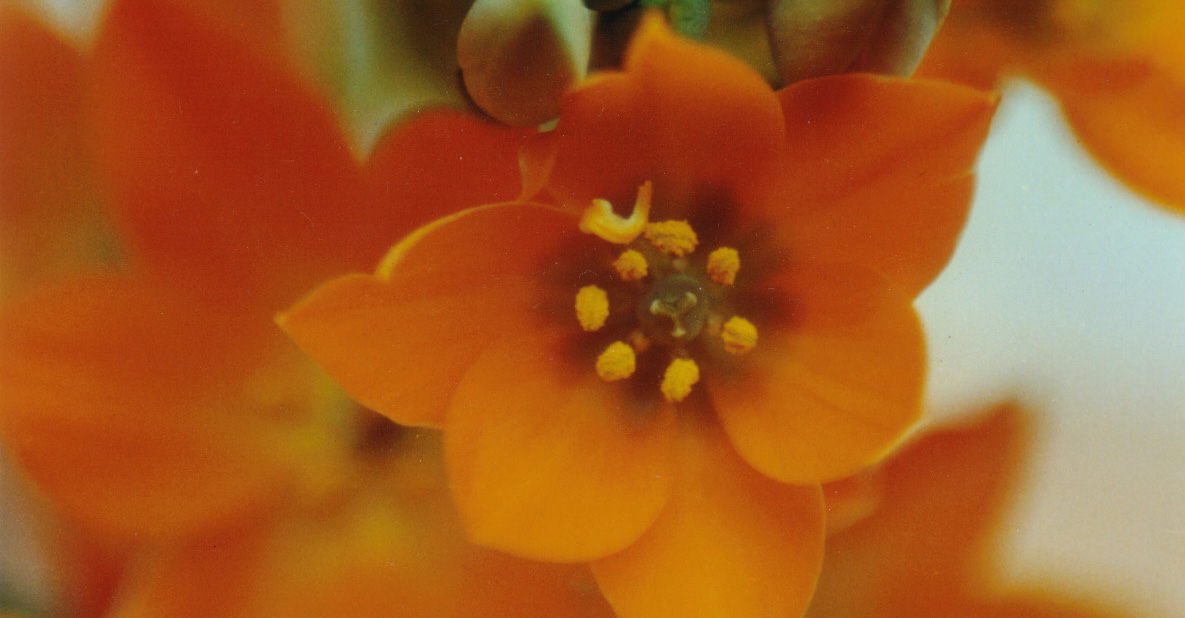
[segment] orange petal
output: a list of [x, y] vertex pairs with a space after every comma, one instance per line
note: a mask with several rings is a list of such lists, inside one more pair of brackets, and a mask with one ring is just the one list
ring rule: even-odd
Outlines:
[[97, 200], [84, 85], [87, 66], [81, 54], [55, 35], [46, 26], [13, 3], [0, 4], [0, 154], [0, 266], [5, 285], [44, 272], [62, 261], [71, 264], [82, 261], [86, 228], [95, 225], [97, 213], [93, 212]]
[[436, 110], [420, 112], [398, 123], [377, 144], [365, 168], [368, 198], [374, 201], [373, 210], [389, 242], [434, 219], [480, 205], [513, 200], [520, 195], [521, 185], [518, 149], [535, 130], [501, 127], [460, 112]]
[[284, 20], [283, 9], [279, 0], [256, 0], [252, 2], [242, 2], [235, 0], [158, 0], [173, 4], [172, 10], [183, 10], [206, 21], [209, 25], [248, 44], [262, 56], [282, 65], [289, 61], [286, 57], [287, 43], [284, 39]]
[[1185, 82], [1181, 82], [1181, 71], [1171, 71], [1151, 60], [1102, 60], [1082, 58], [1039, 69], [1044, 80], [1057, 94], [1067, 118], [1082, 142], [1101, 163], [1135, 190], [1151, 198], [1165, 203], [1180, 213], [1185, 213], [1185, 180], [1180, 172], [1185, 166]]
[[[915, 72], [914, 77], [940, 79], [988, 90], [997, 88], [1002, 77], [1009, 73], [1023, 55], [1036, 53], [1035, 49], [1011, 33], [1009, 28], [993, 27], [999, 22], [1000, 4], [995, 1], [958, 0], [951, 3], [950, 11], [928, 47], [920, 65]], [[1038, 11], [1050, 5], [1033, 4], [1029, 6]], [[1019, 22], [1026, 18], [1016, 13], [1012, 18]], [[1031, 21], [1024, 26], [1032, 26]]]
[[857, 75], [843, 75], [801, 82], [781, 91], [788, 136], [788, 175], [779, 195], [766, 204], [767, 216], [781, 220], [800, 261], [840, 262], [855, 261], [878, 270], [910, 295], [916, 295], [938, 275], [950, 258], [971, 203], [972, 167], [986, 136], [998, 97], [953, 84]]
[[272, 496], [277, 470], [269, 465], [265, 435], [242, 414], [243, 399], [237, 396], [252, 367], [259, 363], [261, 335], [223, 317], [224, 308], [198, 306], [176, 292], [115, 277], [82, 282], [45, 292], [12, 309], [0, 323], [5, 348], [0, 358], [0, 426], [7, 444], [42, 490], [78, 519], [113, 531], [146, 535], [179, 533], [254, 507]]
[[[981, 552], [989, 546], [991, 529], [1005, 500], [1006, 485], [1014, 477], [1025, 435], [1023, 420], [1014, 406], [1003, 406], [965, 426], [946, 428], [930, 433], [886, 462], [883, 470], [885, 483], [882, 504], [873, 516], [828, 539], [828, 556], [815, 598], [816, 615], [918, 616], [931, 607], [973, 605], [967, 594], [979, 590]], [[975, 612], [936, 615], [980, 615]]]
[[760, 471], [776, 479], [793, 483], [816, 483], [848, 476], [880, 458], [920, 415], [925, 360], [922, 330], [909, 298], [894, 289], [879, 275], [851, 267], [829, 266], [791, 266], [775, 284], [780, 294], [790, 302], [789, 324], [762, 330], [763, 340], [733, 372], [705, 372], [718, 415], [741, 456]]
[[764, 79], [743, 63], [718, 50], [676, 37], [656, 13], [644, 18], [627, 53], [625, 72], [596, 76], [574, 90], [563, 100], [551, 188], [565, 204], [583, 208], [595, 197], [626, 205], [631, 204], [638, 187], [646, 180], [654, 181], [657, 214], [665, 219], [662, 208], [678, 209], [706, 189], [726, 190], [740, 188], [773, 163], [782, 145], [782, 121], [777, 101]]
[[428, 436], [416, 436], [411, 451], [403, 441], [381, 457], [383, 464], [360, 476], [345, 499], [310, 510], [292, 509], [274, 513], [272, 518], [199, 537], [156, 554], [128, 578], [116, 616], [123, 618], [176, 618], [213, 616], [270, 617], [348, 616], [352, 618], [399, 616], [409, 618], [480, 616], [532, 616], [611, 617], [611, 611], [597, 592], [585, 565], [557, 565], [524, 560], [468, 544], [450, 502], [439, 466], [439, 448], [419, 449], [421, 442], [439, 443]]
[[795, 260], [814, 263], [852, 262], [876, 271], [888, 279], [904, 295], [914, 299], [944, 270], [953, 254], [970, 210], [974, 191], [974, 177], [964, 176], [942, 182], [914, 182], [895, 176], [854, 187], [850, 193], [825, 200], [826, 205], [796, 221], [786, 222], [781, 229], [786, 246], [793, 248]]
[[752, 470], [733, 450], [714, 422], [693, 418], [682, 424], [671, 498], [662, 515], [639, 541], [622, 552], [595, 562], [592, 567], [602, 590], [621, 618], [665, 616], [729, 618], [801, 615], [805, 610], [822, 563], [824, 518], [822, 499], [818, 486], [789, 486], [774, 482]]
[[392, 239], [367, 232], [379, 218], [360, 208], [359, 169], [349, 154], [332, 111], [287, 74], [249, 52], [249, 47], [172, 4], [143, 0], [122, 0], [113, 4], [95, 49], [100, 150], [114, 184], [118, 213], [130, 232], [135, 250], [142, 252], [148, 265], [167, 273], [213, 278], [211, 285], [229, 287], [264, 272], [277, 290], [251, 289], [256, 296], [266, 291], [287, 296], [349, 266], [360, 268], [375, 258]]
[[[542, 283], [554, 258], [593, 243], [577, 230], [577, 218], [539, 205], [509, 204], [472, 209], [423, 227], [394, 248], [376, 276], [350, 275], [322, 286], [279, 319], [280, 326], [356, 400], [402, 424], [440, 425], [450, 394], [487, 344], [508, 334], [537, 326], [540, 320], [557, 319], [575, 325], [570, 296], [559, 301], [547, 297]], [[554, 308], [560, 315], [547, 315]]]
[[883, 475], [879, 468], [872, 468], [855, 475], [827, 483], [822, 488], [827, 510], [827, 529], [828, 535], [834, 534], [846, 529], [872, 515], [879, 508], [883, 493]]
[[601, 381], [595, 373], [591, 354], [585, 363], [574, 362], [571, 343], [563, 337], [573, 329], [535, 329], [493, 345], [469, 371], [450, 404], [445, 426], [445, 454], [455, 499], [470, 536], [477, 543], [530, 558], [557, 561], [580, 561], [601, 557], [630, 545], [652, 524], [666, 502], [670, 478], [673, 410], [668, 406], [655, 406], [652, 398], [636, 399], [626, 384]]

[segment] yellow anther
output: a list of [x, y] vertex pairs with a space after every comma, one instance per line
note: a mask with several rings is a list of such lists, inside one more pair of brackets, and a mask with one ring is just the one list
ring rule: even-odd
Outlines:
[[639, 187], [633, 211], [628, 218], [621, 217], [614, 212], [611, 203], [602, 199], [594, 199], [589, 207], [585, 210], [579, 223], [579, 229], [586, 233], [593, 234], [609, 242], [617, 244], [629, 244], [641, 234], [648, 223], [652, 193], [652, 185], [648, 180]]
[[721, 336], [726, 351], [735, 355], [744, 354], [754, 349], [757, 343], [758, 333], [754, 324], [747, 320], [735, 315], [724, 324]]
[[613, 264], [614, 267], [623, 280], [630, 281], [640, 280], [646, 276], [648, 272], [648, 262], [640, 252], [630, 249], [623, 252]]
[[660, 222], [646, 224], [643, 234], [648, 241], [661, 251], [680, 257], [692, 253], [698, 243], [697, 235], [687, 221], [678, 220], [671, 220]]
[[576, 295], [575, 306], [576, 315], [584, 331], [596, 331], [603, 326], [609, 314], [609, 304], [607, 294], [604, 290], [594, 285], [589, 285], [581, 288]]
[[698, 366], [694, 360], [686, 358], [677, 358], [670, 363], [665, 372], [660, 389], [667, 401], [674, 403], [682, 402], [690, 393], [694, 385], [698, 382], [700, 375]]
[[631, 346], [621, 341], [617, 341], [609, 345], [598, 357], [596, 361], [596, 370], [599, 377], [606, 381], [615, 381], [625, 379], [631, 376], [636, 368], [636, 359], [634, 350]]
[[740, 268], [740, 263], [738, 251], [730, 247], [719, 247], [709, 254], [706, 268], [709, 275], [713, 281], [725, 285], [732, 285]]

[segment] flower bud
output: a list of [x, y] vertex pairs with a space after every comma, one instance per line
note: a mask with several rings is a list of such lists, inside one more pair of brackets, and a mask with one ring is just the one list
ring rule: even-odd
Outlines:
[[467, 91], [478, 107], [497, 120], [512, 125], [539, 125], [559, 115], [559, 99], [568, 88], [585, 75], [589, 60], [593, 15], [579, 0], [477, 0], [463, 22], [458, 41], [457, 56]]
[[905, 76], [913, 72], [949, 8], [950, 0], [774, 0], [769, 4], [768, 25], [771, 49], [783, 83], [788, 84], [807, 78], [839, 73], [861, 71]]

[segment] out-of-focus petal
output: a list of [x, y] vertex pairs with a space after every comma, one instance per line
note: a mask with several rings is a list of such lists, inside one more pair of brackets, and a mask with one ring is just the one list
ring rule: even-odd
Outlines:
[[671, 498], [662, 515], [639, 541], [622, 552], [594, 563], [593, 570], [604, 593], [621, 618], [675, 615], [691, 618], [731, 618], [802, 615], [811, 596], [822, 560], [824, 517], [821, 497], [818, 486], [789, 486], [774, 482], [756, 472], [736, 455], [714, 421], [691, 417], [681, 422]]
[[1185, 166], [1185, 74], [1185, 67], [1175, 73], [1149, 59], [1107, 60], [1081, 58], [1067, 61], [1056, 67], [1035, 67], [1044, 82], [1056, 93], [1068, 120], [1083, 143], [1103, 165], [1134, 189], [1181, 212], [1185, 212], [1185, 178], [1180, 172]]
[[565, 203], [582, 209], [594, 198], [603, 198], [624, 206], [632, 203], [637, 188], [646, 180], [654, 182], [656, 210], [684, 208], [694, 196], [743, 190], [772, 165], [782, 145], [783, 123], [776, 98], [764, 80], [746, 65], [720, 51], [680, 39], [670, 31], [657, 13], [650, 13], [643, 19], [627, 54], [625, 72], [595, 76], [570, 93], [563, 102], [561, 121], [555, 130], [557, 147], [550, 188]]
[[332, 112], [288, 73], [248, 53], [246, 45], [169, 3], [156, 0], [116, 0], [94, 50], [101, 155], [113, 182], [118, 214], [130, 233], [133, 247], [151, 267], [166, 273], [197, 278], [228, 289], [263, 276], [274, 291], [259, 283], [252, 289], [255, 295], [270, 293], [287, 296], [349, 266], [359, 267], [373, 260], [390, 241], [370, 232], [379, 216], [360, 208], [359, 169], [346, 147]]
[[705, 376], [721, 422], [740, 455], [758, 470], [776, 479], [793, 483], [818, 483], [851, 475], [881, 457], [920, 415], [925, 362], [922, 329], [909, 299], [877, 274], [849, 266], [789, 266], [773, 285], [788, 304], [789, 317], [784, 325], [763, 330], [761, 341], [736, 372], [716, 371]]
[[827, 510], [827, 531], [829, 535], [840, 532], [870, 516], [879, 508], [883, 495], [883, 476], [878, 467], [860, 472], [853, 476], [826, 483], [822, 488]]
[[356, 481], [347, 499], [310, 512], [292, 511], [276, 519], [267, 518], [197, 537], [155, 553], [130, 575], [113, 617], [122, 618], [194, 618], [215, 615], [248, 618], [346, 616], [358, 618], [398, 615], [413, 618], [478, 616], [571, 616], [575, 618], [608, 618], [611, 614], [584, 565], [557, 565], [528, 561], [468, 544], [448, 497], [440, 467], [438, 440], [418, 435], [409, 451], [407, 443], [395, 443], [394, 451], [384, 456], [387, 467], [381, 464]]
[[115, 277], [79, 282], [45, 291], [12, 308], [0, 322], [4, 354], [0, 355], [0, 425], [7, 443], [37, 485], [73, 516], [106, 529], [152, 535], [179, 532], [209, 523], [265, 501], [273, 491], [277, 470], [269, 459], [265, 434], [241, 411], [249, 405], [241, 386], [261, 359], [261, 334], [227, 318], [226, 308], [199, 306], [182, 293]]
[[35, 274], [43, 274], [60, 265], [82, 262], [88, 225], [97, 225], [97, 197], [85, 95], [86, 63], [81, 53], [66, 44], [43, 24], [10, 2], [0, 5], [0, 262], [0, 281], [8, 286]]
[[250, 2], [242, 2], [238, 0], [164, 0], [203, 20], [207, 25], [248, 44], [260, 56], [283, 65], [288, 64], [284, 28], [284, 11], [283, 0], [254, 0]]
[[376, 276], [350, 275], [324, 285], [279, 318], [280, 326], [353, 397], [367, 406], [403, 424], [440, 425], [448, 399], [469, 367], [492, 341], [558, 320], [575, 325], [571, 299], [549, 297], [541, 283], [557, 257], [576, 254], [575, 248], [590, 238], [578, 231], [576, 218], [546, 207], [524, 204], [505, 204], [468, 210], [425, 226], [392, 249]]
[[998, 97], [966, 87], [937, 82], [846, 75], [802, 82], [780, 92], [787, 125], [787, 182], [765, 204], [766, 216], [778, 222], [797, 261], [856, 262], [876, 269], [912, 297], [926, 287], [948, 263], [969, 210], [973, 185], [972, 167], [986, 136]]
[[500, 127], [459, 111], [428, 110], [404, 118], [380, 139], [365, 166], [366, 197], [374, 202], [370, 209], [377, 217], [374, 227], [378, 233], [386, 234], [388, 244], [421, 225], [471, 207], [513, 200], [520, 195], [522, 184], [517, 150], [535, 130]]
[[1002, 405], [963, 425], [943, 428], [921, 438], [885, 464], [880, 477], [885, 481], [883, 500], [876, 513], [843, 532], [829, 537], [825, 564], [808, 617], [894, 618], [920, 615], [1055, 618], [1100, 618], [1117, 614], [1090, 609], [1081, 598], [1069, 604], [1044, 592], [1021, 592], [1005, 596], [988, 594], [990, 578], [983, 572], [993, 529], [1007, 500], [1008, 484], [1015, 479], [1028, 425], [1015, 405]]
[[606, 382], [597, 377], [591, 356], [587, 366], [574, 362], [570, 330], [535, 329], [492, 345], [471, 369], [455, 393], [446, 418], [445, 455], [454, 496], [470, 537], [480, 544], [532, 558], [561, 561], [579, 561], [602, 557], [631, 545], [653, 522], [666, 503], [672, 470], [673, 410], [668, 406], [654, 404], [653, 398], [640, 398], [624, 384]]

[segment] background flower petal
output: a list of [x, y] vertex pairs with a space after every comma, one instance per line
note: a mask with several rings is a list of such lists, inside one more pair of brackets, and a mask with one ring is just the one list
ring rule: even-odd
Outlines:
[[11, 2], [0, 5], [0, 191], [0, 280], [8, 294], [13, 286], [35, 275], [43, 275], [84, 262], [95, 233], [87, 228], [98, 225], [98, 199], [86, 95], [87, 61], [39, 20]]
[[421, 111], [400, 120], [377, 143], [365, 167], [366, 197], [374, 202], [370, 209], [383, 224], [375, 226], [385, 234], [395, 234], [385, 239], [387, 244], [417, 227], [433, 220], [471, 207], [513, 200], [519, 196], [522, 184], [518, 156], [519, 148], [536, 130], [501, 127], [466, 113], [441, 109]]
[[[100, 154], [113, 188], [118, 216], [130, 234], [132, 247], [154, 268], [170, 274], [211, 278], [224, 286], [260, 276], [265, 269], [277, 294], [291, 294], [351, 264], [360, 266], [376, 258], [389, 241], [374, 233], [375, 213], [360, 212], [359, 168], [346, 147], [331, 109], [287, 72], [251, 53], [248, 45], [193, 15], [179, 4], [149, 0], [119, 0], [112, 5], [94, 52]], [[302, 265], [285, 281], [273, 273], [294, 263]]]
[[269, 458], [264, 432], [239, 410], [247, 404], [239, 386], [258, 362], [260, 335], [223, 318], [215, 308], [194, 305], [182, 294], [112, 276], [49, 289], [16, 306], [0, 322], [5, 353], [0, 356], [0, 426], [7, 444], [40, 488], [75, 517], [108, 530], [148, 535], [174, 533], [199, 527], [259, 503], [273, 491], [278, 472]]
[[1101, 164], [1134, 189], [1181, 212], [1185, 212], [1185, 180], [1179, 172], [1185, 165], [1185, 82], [1181, 81], [1185, 67], [1175, 72], [1167, 70], [1151, 59], [1111, 59], [1075, 58], [1051, 66], [1043, 65], [1034, 68], [1044, 83], [1056, 93], [1068, 120], [1082, 142]]
[[347, 498], [312, 511], [294, 509], [166, 546], [145, 557], [127, 579], [113, 616], [120, 618], [195, 618], [213, 615], [263, 618], [276, 616], [311, 617], [338, 615], [360, 618], [397, 615], [409, 618], [479, 616], [560, 616], [609, 618], [612, 614], [584, 565], [559, 565], [527, 561], [468, 543], [448, 496], [440, 462], [439, 441], [429, 436], [410, 436], [374, 462], [366, 476], [358, 478]]

